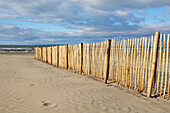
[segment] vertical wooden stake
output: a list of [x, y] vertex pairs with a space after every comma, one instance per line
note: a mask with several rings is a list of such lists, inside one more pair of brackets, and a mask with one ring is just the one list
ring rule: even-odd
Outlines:
[[164, 75], [165, 61], [165, 42], [166, 44], [165, 39], [165, 34], [164, 36], [164, 40], [163, 45], [164, 43], [163, 48], [163, 60], [162, 58], [163, 62], [162, 64], [162, 68], [161, 72], [162, 70], [161, 76], [161, 80], [160, 93], [160, 98], [162, 94], [162, 90], [163, 82]]
[[138, 73], [137, 84], [137, 90], [139, 91], [140, 90], [139, 85], [140, 77], [141, 79], [140, 75], [141, 61], [141, 45], [142, 39], [137, 39], [140, 41], [139, 46], [139, 56], [138, 67], [138, 71], [137, 75]]
[[151, 37], [151, 45], [150, 56], [149, 60], [150, 58], [149, 63], [149, 68], [148, 72], [149, 70], [148, 77], [148, 83], [149, 85], [149, 80], [151, 76], [151, 71], [152, 63], [152, 59], [153, 55], [152, 57], [153, 53], [153, 34]]
[[[146, 54], [147, 46], [147, 38], [146, 36], [144, 40], [145, 41], [144, 45], [145, 43], [144, 54], [144, 59], [143, 66], [142, 79], [142, 90], [143, 92], [144, 83], [144, 79], [147, 80], [144, 78], [146, 78], [145, 74], [145, 70], [146, 66], [145, 67], [146, 61], [146, 56], [147, 52]], [[145, 82], [146, 82], [147, 81], [145, 81]]]
[[123, 73], [124, 71], [123, 76], [124, 76], [123, 81], [123, 85], [125, 88], [126, 81], [125, 83], [126, 77], [126, 40], [124, 38], [124, 51], [123, 55], [124, 53], [123, 58], [124, 63], [123, 66], [124, 70]]
[[110, 50], [111, 40], [109, 39], [107, 39], [107, 44], [106, 55], [105, 59], [106, 57], [106, 65], [105, 69], [105, 73], [104, 77], [105, 75], [104, 82], [105, 83], [107, 83], [108, 76], [109, 66], [109, 61], [110, 57], [109, 59], [110, 55]]
[[34, 59], [36, 59], [36, 47], [34, 47]]
[[75, 71], [74, 66], [74, 45], [71, 45], [72, 54], [71, 52], [72, 60], [72, 65], [71, 63], [72, 67], [72, 70]]
[[99, 67], [99, 61], [100, 63], [99, 58], [99, 43], [100, 45], [99, 41], [96, 46], [95, 57], [96, 58], [95, 61], [96, 59], [95, 63], [96, 61], [95, 68], [95, 73], [97, 79], [99, 76], [99, 71], [98, 73]]
[[137, 45], [136, 50], [137, 52], [136, 65], [135, 78], [135, 84], [134, 88], [136, 91], [136, 87], [138, 78], [137, 74], [138, 70], [139, 66], [138, 68], [139, 56], [139, 39], [137, 39]]
[[91, 75], [94, 79], [94, 43], [91, 43], [90, 56], [90, 66], [91, 64], [90, 69], [91, 71]]
[[159, 40], [160, 32], [156, 32], [156, 35], [154, 41], [154, 46], [153, 51], [154, 49], [153, 54], [153, 58], [152, 69], [151, 76], [149, 80], [148, 89], [147, 97], [150, 97], [152, 92], [152, 89], [153, 81], [156, 76], [155, 77], [156, 69], [157, 59], [158, 45]]
[[112, 39], [111, 41], [111, 45], [112, 51], [109, 52], [111, 52], [110, 55], [111, 53], [110, 57], [111, 55], [110, 66], [111, 64], [110, 71], [110, 76], [112, 77], [110, 77], [113, 82], [114, 82], [114, 69], [113, 71], [114, 67], [114, 63], [115, 53], [114, 47], [115, 47], [114, 43], [115, 45], [115, 39]]
[[114, 71], [114, 76], [115, 80], [114, 78], [115, 82], [118, 82], [118, 78], [117, 74], [118, 76], [117, 72], [117, 68], [118, 64], [117, 66], [118, 62], [118, 59], [117, 61], [118, 57], [118, 39], [116, 39], [116, 43], [114, 44], [116, 44], [115, 53], [115, 62], [114, 66], [115, 68], [114, 69], [115, 73]]
[[124, 41], [120, 40], [119, 51], [119, 65], [118, 69], [119, 69], [118, 73], [119, 79], [118, 83], [121, 85], [122, 85], [122, 68], [121, 70], [122, 66], [122, 51], [121, 53], [122, 49], [122, 44], [123, 46], [122, 42]]
[[44, 47], [42, 47], [42, 60], [44, 63]]
[[159, 57], [159, 63], [158, 70], [158, 74], [157, 87], [157, 95], [158, 97], [159, 89], [159, 83], [160, 79], [161, 65], [161, 61], [162, 59], [161, 58], [162, 54], [161, 56], [162, 52], [162, 33], [160, 36], [160, 44]]
[[130, 49], [129, 44], [129, 40], [128, 38], [127, 51], [126, 58], [127, 56], [126, 65], [126, 86], [129, 87], [129, 51], [130, 51], [129, 47]]
[[[167, 100], [169, 100], [170, 87], [170, 63], [169, 66], [169, 80], [168, 91]], [[169, 37], [170, 39], [170, 35], [169, 33]], [[169, 56], [168, 55], [168, 57], [169, 57]]]
[[167, 42], [167, 50], [166, 57], [166, 61], [165, 74], [165, 79], [164, 92], [163, 97], [165, 100], [165, 96], [167, 85], [167, 81], [168, 83], [167, 79], [168, 75], [168, 60], [169, 54], [168, 56], [169, 50], [169, 41], [170, 35], [168, 33]]
[[148, 77], [148, 72], [147, 74], [148, 70], [148, 67], [149, 55], [150, 42], [150, 36], [149, 39], [147, 51], [147, 55], [146, 62], [145, 75], [145, 87], [144, 91], [146, 94], [146, 88]]
[[80, 64], [80, 49], [79, 51], [80, 44], [77, 44], [76, 50], [77, 48], [76, 52], [77, 50], [77, 55], [76, 53], [77, 57], [77, 67], [76, 65], [77, 69], [77, 73], [79, 73], [80, 69], [79, 71], [80, 68], [79, 66]]
[[56, 67], [60, 66], [59, 65], [59, 45], [57, 45], [56, 48]]
[[51, 58], [51, 62], [50, 63], [52, 66], [52, 45], [50, 49], [51, 50], [50, 52]]
[[143, 83], [142, 82], [144, 78], [143, 77], [143, 70], [144, 56], [144, 51], [143, 53], [144, 47], [144, 36], [142, 39], [142, 48], [141, 61], [141, 65], [140, 78], [140, 91], [143, 91], [143, 85], [142, 87]]
[[87, 62], [85, 62], [86, 60], [86, 45], [87, 44], [83, 43], [83, 73], [87, 72], [85, 71], [86, 67], [85, 69]]
[[86, 63], [85, 61], [86, 65], [86, 74], [89, 75], [89, 43], [86, 43]]
[[83, 43], [80, 43], [80, 69], [79, 73], [82, 74], [83, 64]]
[[120, 57], [121, 53], [120, 50], [121, 52], [121, 40], [119, 38], [119, 42], [118, 53], [118, 58], [117, 56], [118, 60], [117, 58], [118, 62], [118, 70], [117, 68], [118, 74], [118, 82], [116, 83], [120, 84], [121, 72], [120, 73], [121, 69], [121, 55]]
[[134, 44], [134, 39], [132, 39], [132, 43], [131, 54], [130, 67], [130, 88], [132, 88], [131, 84], [132, 85], [131, 79], [132, 81], [132, 67], [133, 63], [132, 65], [133, 61], [133, 50], [134, 46], [133, 48]]
[[45, 53], [46, 59], [45, 58], [45, 63], [47, 63], [47, 58], [48, 60], [47, 56], [48, 56], [47, 50], [47, 46], [44, 48], [46, 49]]
[[112, 72], [113, 64], [112, 66], [113, 60], [112, 62], [113, 54], [112, 46], [112, 42], [113, 38], [111, 41], [110, 52], [110, 56], [109, 65], [110, 63], [109, 72], [109, 80], [112, 81]]
[[106, 53], [107, 45], [107, 41], [104, 41], [103, 49], [102, 58], [102, 79], [104, 79], [105, 75], [104, 77], [105, 73], [105, 71], [106, 63], [105, 65], [106, 57]]
[[43, 47], [41, 47], [41, 61], [43, 61]]
[[67, 71], [68, 67], [68, 44], [66, 44], [65, 49], [65, 68]]
[[124, 75], [125, 77], [124, 72], [124, 64], [125, 64], [124, 60], [125, 62], [124, 57], [124, 53], [125, 43], [125, 39], [123, 39], [122, 46], [121, 54], [122, 52], [121, 57], [122, 55], [121, 59], [121, 63], [122, 75], [122, 86], [124, 86]]
[[37, 46], [37, 60], [39, 60], [39, 46]]
[[96, 51], [96, 43], [93, 43], [93, 76], [96, 77], [96, 54], [94, 53], [96, 53], [95, 49]]
[[136, 62], [136, 39], [133, 41], [135, 41], [134, 44], [134, 50], [133, 63], [133, 82], [132, 89], [134, 89], [134, 87], [137, 87], [135, 86], [136, 82], [135, 84], [136, 80], [136, 74], [135, 76], [136, 70], [135, 64]]

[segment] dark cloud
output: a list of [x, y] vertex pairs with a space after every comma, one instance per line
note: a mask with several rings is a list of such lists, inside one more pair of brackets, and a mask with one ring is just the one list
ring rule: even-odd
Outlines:
[[0, 40], [0, 44], [57, 44], [72, 43], [89, 42], [96, 42], [104, 40], [107, 38], [112, 38], [119, 37], [130, 38], [128, 37], [135, 38], [135, 37], [138, 38], [144, 36], [149, 36], [153, 35], [156, 31], [161, 31], [161, 33], [163, 33], [168, 34], [169, 32], [170, 25], [162, 24], [160, 25], [150, 25], [142, 26], [136, 25], [124, 26], [126, 27], [119, 26], [112, 28], [104, 30], [98, 30], [94, 31], [89, 29], [96, 29], [94, 28], [85, 28], [90, 30], [82, 30], [71, 32], [45, 32], [38, 29], [32, 29], [23, 27], [19, 27], [11, 25], [0, 25], [0, 34], [1, 38]]

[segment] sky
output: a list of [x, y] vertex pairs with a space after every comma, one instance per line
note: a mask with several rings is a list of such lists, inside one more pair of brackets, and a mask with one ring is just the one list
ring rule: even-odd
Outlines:
[[0, 45], [26, 45], [49, 44], [63, 44], [70, 43], [68, 44], [89, 43], [98, 42], [103, 41], [107, 39], [120, 38], [139, 38], [145, 36], [149, 36], [154, 35], [155, 31], [159, 31], [163, 34], [170, 34], [170, 0], [0, 0]]

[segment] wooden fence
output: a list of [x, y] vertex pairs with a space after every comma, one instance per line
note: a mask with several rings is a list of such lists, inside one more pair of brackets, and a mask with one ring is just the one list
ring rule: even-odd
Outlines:
[[137, 39], [114, 39], [100, 42], [96, 43], [82, 43], [74, 45], [68, 45], [68, 44], [60, 46], [59, 45], [47, 47], [35, 47], [35, 59], [37, 59], [55, 66], [73, 70], [73, 71], [81, 74], [85, 74], [94, 78], [102, 79], [105, 83], [110, 82], [115, 82], [121, 86], [130, 88], [140, 92], [149, 97], [152, 96], [159, 96], [164, 98], [169, 99], [170, 77], [170, 66], [168, 67], [170, 61], [169, 46], [169, 42], [170, 35], [163, 35], [158, 32], [154, 36], [148, 37], [144, 37]]

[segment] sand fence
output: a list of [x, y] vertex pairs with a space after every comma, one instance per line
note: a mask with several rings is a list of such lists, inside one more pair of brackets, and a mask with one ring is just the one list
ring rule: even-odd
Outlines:
[[163, 35], [158, 32], [153, 36], [131, 39], [111, 39], [113, 40], [108, 39], [105, 41], [94, 43], [83, 43], [72, 45], [67, 44], [65, 45], [59, 45], [47, 47], [34, 47], [35, 53], [35, 59], [37, 59], [50, 64], [54, 66], [72, 70], [80, 74], [85, 74], [94, 78], [100, 79], [104, 81], [104, 83], [109, 83], [113, 82], [123, 87], [126, 87], [137, 91], [148, 97], [155, 97], [159, 96], [165, 98], [169, 100], [170, 77], [170, 66], [168, 67], [170, 60], [169, 46], [169, 42], [170, 35]]

